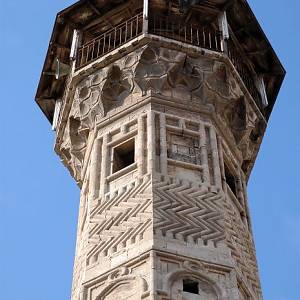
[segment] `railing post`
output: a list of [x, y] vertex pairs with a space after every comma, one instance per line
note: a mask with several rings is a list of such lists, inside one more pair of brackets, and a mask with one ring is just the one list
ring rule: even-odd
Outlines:
[[227, 42], [229, 39], [229, 28], [228, 24], [226, 11], [225, 11], [220, 14], [218, 19], [219, 23], [219, 29], [221, 33], [221, 51], [228, 54], [228, 46]]
[[58, 124], [60, 113], [62, 105], [62, 99], [57, 99], [55, 102], [55, 108], [53, 120], [52, 126], [52, 130], [55, 131], [56, 131]]
[[257, 76], [255, 82], [257, 88], [261, 98], [263, 108], [265, 108], [269, 105], [267, 93], [265, 84], [263, 76]]
[[82, 31], [75, 29], [73, 32], [72, 42], [71, 46], [70, 55], [70, 59], [72, 63], [72, 68], [74, 71], [79, 64], [80, 66], [79, 58], [81, 61], [81, 58], [79, 54], [82, 41]]
[[78, 48], [80, 47], [82, 34], [80, 30], [74, 29], [73, 33], [71, 49], [70, 54], [70, 58], [71, 60], [75, 60], [77, 56]]
[[149, 0], [144, 0], [143, 5], [143, 34], [144, 34], [148, 33], [149, 19]]

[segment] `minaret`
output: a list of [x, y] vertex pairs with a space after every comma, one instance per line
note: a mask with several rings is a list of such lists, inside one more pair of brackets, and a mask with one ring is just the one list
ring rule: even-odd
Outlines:
[[274, 104], [285, 74], [284, 70], [246, 1], [212, 0], [207, 1], [159, 0], [87, 0], [78, 2], [58, 14], [56, 20], [36, 97], [36, 101], [56, 131], [55, 150], [80, 187], [80, 206], [72, 294], [72, 300], [134, 300], [138, 299], [181, 300], [261, 300], [262, 296], [248, 208], [247, 183], [261, 143]]

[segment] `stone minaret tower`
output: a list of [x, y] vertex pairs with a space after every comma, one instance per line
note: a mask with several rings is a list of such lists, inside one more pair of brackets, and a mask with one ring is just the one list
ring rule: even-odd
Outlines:
[[262, 298], [248, 207], [247, 182], [257, 155], [268, 120], [285, 74], [284, 70], [253, 14], [246, 0], [88, 0], [82, 0], [61, 12], [57, 16], [37, 94], [36, 100], [56, 131], [55, 150], [81, 189], [77, 242], [72, 295], [72, 300], [135, 300], [139, 299], [176, 300], [258, 300]]

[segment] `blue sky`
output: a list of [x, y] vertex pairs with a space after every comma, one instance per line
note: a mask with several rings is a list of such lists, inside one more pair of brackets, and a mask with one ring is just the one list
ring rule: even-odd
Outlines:
[[[0, 298], [7, 300], [61, 300], [70, 298], [73, 259], [74, 255], [79, 190], [53, 151], [54, 137], [49, 124], [35, 104], [34, 97], [56, 13], [75, 1], [62, 0], [0, 0], [0, 68], [1, 96], [0, 201]], [[265, 300], [299, 300], [300, 236], [300, 194], [299, 183], [300, 158], [299, 115], [300, 109], [299, 92], [300, 80], [299, 75], [300, 65], [298, 52], [300, 47], [299, 18], [300, 2], [296, 0], [285, 1], [279, 0], [251, 0], [250, 3], [257, 17], [288, 72], [285, 82], [272, 115], [266, 135], [249, 184], [250, 205], [258, 259]]]

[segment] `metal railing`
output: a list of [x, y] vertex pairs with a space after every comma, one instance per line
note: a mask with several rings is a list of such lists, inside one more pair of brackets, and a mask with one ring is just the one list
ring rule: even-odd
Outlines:
[[[172, 21], [167, 17], [160, 17], [154, 16], [149, 19], [148, 33], [164, 37], [214, 51], [220, 52], [224, 52], [224, 46], [221, 32], [212, 28], [195, 26]], [[143, 14], [140, 13], [135, 16], [120, 24], [85, 44], [78, 49], [76, 64], [76, 70], [85, 66], [111, 51], [116, 49], [131, 40], [143, 33]], [[238, 72], [249, 92], [260, 109], [262, 108], [261, 102], [261, 98], [255, 83], [254, 75], [250, 70], [240, 52], [232, 40], [228, 40], [228, 56]]]
[[237, 49], [233, 41], [229, 40], [228, 43], [228, 56], [235, 67], [240, 76], [252, 97], [259, 108], [262, 109], [262, 103], [260, 93], [259, 93], [255, 83], [254, 77], [255, 75], [251, 72], [244, 59], [240, 52], [235, 49]]
[[157, 17], [153, 16], [155, 17], [150, 18], [149, 27], [149, 33], [161, 36], [182, 42], [208, 49], [221, 52], [223, 51], [223, 46], [220, 31], [209, 28], [195, 26], [186, 24], [182, 24], [177, 22], [172, 21], [167, 17]]
[[143, 29], [143, 17], [142, 12], [110, 30], [102, 34], [98, 37], [90, 41], [82, 46], [78, 49], [78, 54], [76, 62], [76, 70], [88, 64], [102, 56], [117, 48], [131, 40], [135, 38], [142, 33]]

